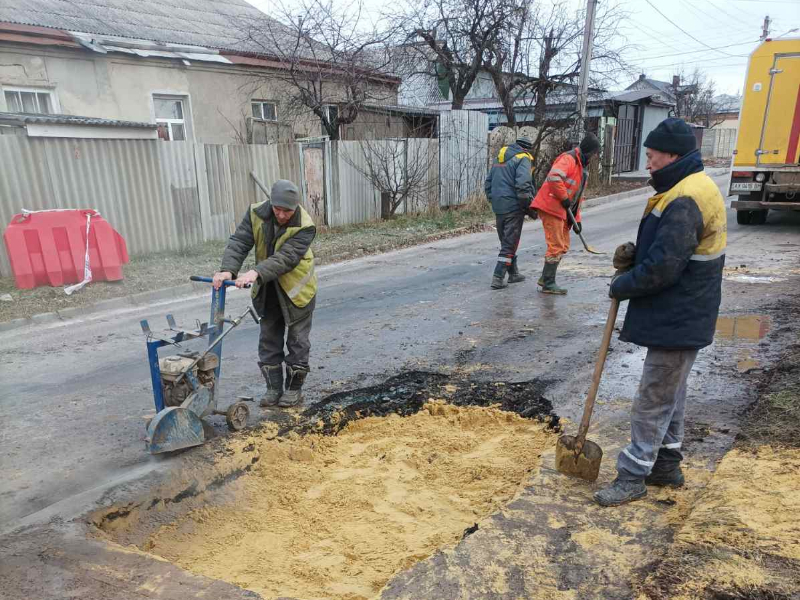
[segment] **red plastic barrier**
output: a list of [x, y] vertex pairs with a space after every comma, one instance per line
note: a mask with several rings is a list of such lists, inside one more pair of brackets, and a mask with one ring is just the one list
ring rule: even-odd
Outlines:
[[84, 279], [84, 265], [86, 250], [87, 215], [91, 215], [89, 233], [89, 255], [93, 281], [100, 280], [111, 281], [123, 279], [122, 265], [129, 262], [126, 241], [96, 211], [76, 209], [19, 214], [14, 216], [4, 233], [4, 240], [17, 288], [28, 289], [44, 285], [57, 286], [78, 283]]

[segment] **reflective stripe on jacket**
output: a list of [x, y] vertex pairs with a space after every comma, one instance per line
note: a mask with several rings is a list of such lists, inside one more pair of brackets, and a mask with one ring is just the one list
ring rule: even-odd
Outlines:
[[611, 295], [621, 300], [630, 299], [620, 339], [643, 346], [670, 349], [697, 349], [709, 345], [713, 340], [720, 302], [727, 233], [727, 219], [724, 201], [717, 185], [703, 172], [699, 151], [686, 156], [662, 171], [672, 171], [677, 182], [667, 190], [654, 196], [649, 200], [639, 227], [634, 268], [615, 279], [611, 287]]
[[[316, 294], [317, 290], [317, 281], [314, 264], [314, 257], [310, 246], [295, 268], [281, 275], [277, 279], [282, 289], [295, 307], [302, 308], [309, 304]], [[270, 253], [264, 236], [263, 227], [264, 222], [258, 214], [257, 210], [264, 202], [251, 205], [250, 216], [254, 234], [256, 261], [261, 262], [268, 259]], [[297, 207], [300, 217], [298, 226], [288, 226], [285, 231], [275, 242], [274, 252], [277, 253], [286, 241], [304, 229], [315, 228], [315, 224], [308, 213], [301, 205]], [[254, 285], [252, 289], [252, 298], [256, 297], [258, 293], [258, 286]]]
[[538, 192], [531, 206], [539, 211], [543, 211], [564, 221], [568, 219], [565, 209], [560, 205], [564, 199], [569, 199], [572, 207], [572, 211], [577, 221], [581, 221], [580, 210], [583, 190], [585, 185], [584, 176], [584, 169], [580, 149], [576, 148], [571, 151], [559, 155], [553, 164], [544, 183]]
[[512, 144], [501, 149], [485, 180], [485, 192], [495, 214], [504, 214], [526, 210], [535, 194], [535, 190], [532, 177], [533, 157], [530, 153], [525, 151], [518, 144]]

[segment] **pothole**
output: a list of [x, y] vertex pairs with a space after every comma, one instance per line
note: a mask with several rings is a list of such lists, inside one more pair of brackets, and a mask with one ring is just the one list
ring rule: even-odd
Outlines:
[[511, 500], [538, 469], [543, 448], [553, 445], [558, 423], [549, 402], [540, 395], [543, 382], [477, 382], [412, 371], [378, 385], [331, 396], [305, 411], [297, 425], [279, 430], [274, 424], [224, 442], [212, 464], [178, 477], [180, 489], [158, 490], [150, 497], [124, 507], [111, 507], [94, 515], [93, 521], [105, 537], [164, 558], [191, 572], [227, 581], [270, 598], [365, 600], [375, 598], [392, 576], [479, 529], [481, 521]]

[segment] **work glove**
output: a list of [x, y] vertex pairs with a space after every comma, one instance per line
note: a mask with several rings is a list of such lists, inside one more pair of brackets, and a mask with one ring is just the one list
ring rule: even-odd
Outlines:
[[571, 223], [570, 225], [574, 230], [576, 234], [581, 234], [582, 232], [582, 223], [578, 221], [576, 221], [573, 226]]
[[615, 280], [625, 273], [625, 271], [617, 270], [613, 276], [609, 285], [609, 290], [608, 294], [609, 298], [614, 299], [614, 295], [612, 293], [613, 283], [614, 285]]
[[536, 220], [540, 217], [538, 217], [538, 212], [535, 208], [529, 207], [526, 210], [526, 215], [532, 220]]
[[560, 202], [561, 206], [566, 210], [570, 208], [571, 204], [569, 199], [567, 198]]
[[620, 274], [632, 268], [634, 263], [636, 248], [635, 244], [631, 242], [627, 242], [617, 247], [613, 257], [613, 265], [616, 270]]

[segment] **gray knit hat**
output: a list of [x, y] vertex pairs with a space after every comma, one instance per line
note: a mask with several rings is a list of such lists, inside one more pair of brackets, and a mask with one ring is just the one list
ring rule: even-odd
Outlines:
[[530, 150], [533, 149], [533, 142], [529, 137], [525, 136], [517, 137], [516, 143], [522, 148], [526, 150]]
[[290, 210], [295, 210], [300, 203], [300, 196], [299, 191], [296, 185], [290, 181], [286, 180], [278, 180], [273, 185], [271, 191], [271, 205]]

